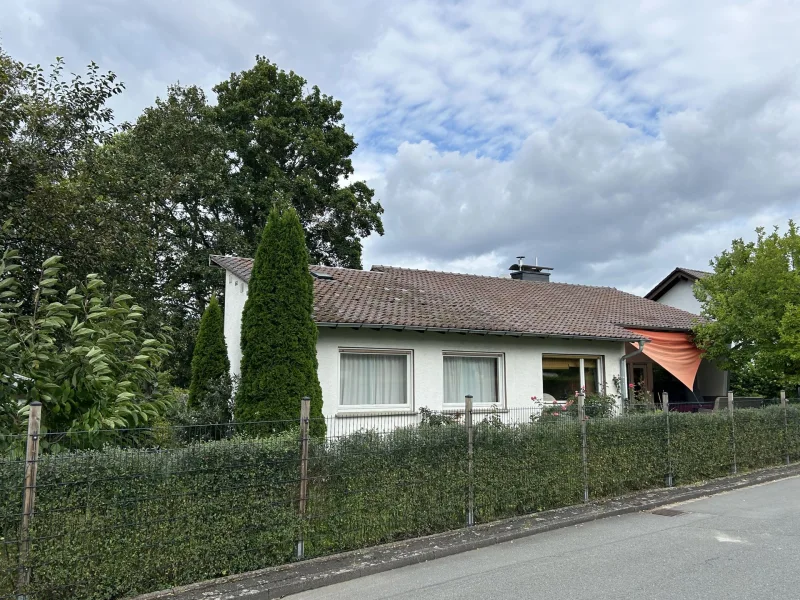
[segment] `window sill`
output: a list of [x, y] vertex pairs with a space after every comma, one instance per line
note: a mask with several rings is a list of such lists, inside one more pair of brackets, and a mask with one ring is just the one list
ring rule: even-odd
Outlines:
[[411, 410], [378, 410], [374, 411], [354, 411], [338, 412], [334, 415], [336, 419], [358, 418], [369, 417], [398, 416], [413, 416], [419, 414], [415, 411]]
[[[473, 407], [472, 414], [486, 414], [499, 413], [504, 414], [509, 412], [509, 408], [502, 408], [486, 407], [480, 406], [482, 407]], [[464, 407], [456, 408], [458, 407], [445, 407], [441, 412], [444, 414], [462, 414], [466, 411]]]

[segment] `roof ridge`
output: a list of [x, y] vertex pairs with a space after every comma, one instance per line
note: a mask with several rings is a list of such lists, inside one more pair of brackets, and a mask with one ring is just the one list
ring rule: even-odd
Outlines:
[[[514, 281], [515, 283], [532, 284], [542, 284], [572, 287], [577, 287], [591, 289], [601, 289], [614, 290], [618, 292], [630, 294], [612, 286], [604, 286], [562, 282], [546, 281], [548, 282], [536, 281], [514, 280], [513, 278], [499, 275], [486, 275], [453, 271], [443, 271], [432, 269], [425, 269], [405, 267], [396, 267], [388, 265], [372, 265], [372, 271], [376, 268], [409, 272], [430, 273], [449, 275], [490, 279], [495, 279], [505, 281]], [[385, 271], [376, 271], [380, 273]]]

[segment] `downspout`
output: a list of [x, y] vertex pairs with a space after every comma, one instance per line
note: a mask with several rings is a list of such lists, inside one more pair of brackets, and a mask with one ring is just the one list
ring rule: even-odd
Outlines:
[[642, 339], [637, 342], [640, 347], [636, 350], [624, 355], [620, 359], [620, 377], [621, 411], [624, 414], [626, 401], [628, 397], [627, 382], [627, 359], [631, 358], [640, 354], [643, 352], [646, 340]]

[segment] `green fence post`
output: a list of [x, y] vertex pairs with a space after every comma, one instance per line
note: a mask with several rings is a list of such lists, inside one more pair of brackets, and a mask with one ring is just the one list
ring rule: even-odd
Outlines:
[[784, 420], [784, 442], [786, 455], [785, 458], [786, 465], [790, 465], [790, 448], [789, 441], [788, 418], [788, 410], [785, 390], [781, 390], [780, 395], [781, 407], [782, 405]]
[[734, 395], [732, 391], [728, 391], [728, 408], [730, 423], [731, 444], [732, 452], [732, 474], [737, 474], [738, 470], [737, 466], [736, 447], [734, 412]]
[[669, 411], [669, 398], [667, 392], [662, 392], [662, 408], [665, 414], [666, 426], [666, 447], [668, 472], [666, 476], [665, 481], [667, 487], [673, 487], [673, 470], [671, 452], [671, 437]]
[[474, 526], [474, 495], [473, 458], [474, 451], [473, 444], [473, 396], [468, 394], [465, 398], [465, 424], [467, 432], [467, 455], [468, 463], [467, 467], [468, 471], [467, 515], [466, 524], [468, 528]]
[[29, 405], [28, 430], [26, 441], [26, 451], [24, 477], [22, 520], [19, 535], [20, 542], [19, 553], [18, 598], [27, 598], [27, 589], [30, 583], [31, 569], [28, 563], [30, 548], [30, 536], [29, 527], [34, 511], [35, 503], [41, 420], [41, 410], [42, 406], [40, 402], [34, 401]]
[[587, 431], [587, 421], [585, 411], [585, 396], [582, 390], [578, 395], [578, 416], [580, 421], [581, 435], [582, 440], [581, 447], [582, 470], [583, 474], [584, 502], [589, 502], [588, 467]]
[[300, 483], [298, 512], [300, 520], [300, 531], [298, 537], [296, 548], [296, 555], [297, 559], [304, 559], [304, 530], [306, 521], [305, 517], [307, 505], [308, 493], [308, 470], [309, 436], [310, 404], [310, 397], [302, 397], [301, 402], [300, 427]]

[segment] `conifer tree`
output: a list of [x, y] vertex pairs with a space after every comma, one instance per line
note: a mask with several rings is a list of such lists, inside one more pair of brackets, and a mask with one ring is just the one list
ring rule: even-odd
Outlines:
[[205, 397], [213, 387], [223, 384], [230, 386], [230, 367], [224, 333], [223, 312], [216, 297], [213, 295], [202, 316], [197, 337], [192, 360], [191, 369], [192, 376], [189, 390], [188, 407], [196, 408], [201, 406]]
[[309, 257], [300, 220], [294, 208], [273, 208], [269, 215], [255, 258], [242, 319], [241, 346], [242, 350], [241, 379], [236, 399], [235, 413], [237, 421], [270, 421], [272, 432], [295, 426], [299, 417], [302, 396], [311, 396], [311, 432], [317, 436], [325, 433], [322, 419], [322, 395], [317, 373], [317, 358], [316, 353], [317, 329], [313, 319], [313, 279], [308, 268]]

